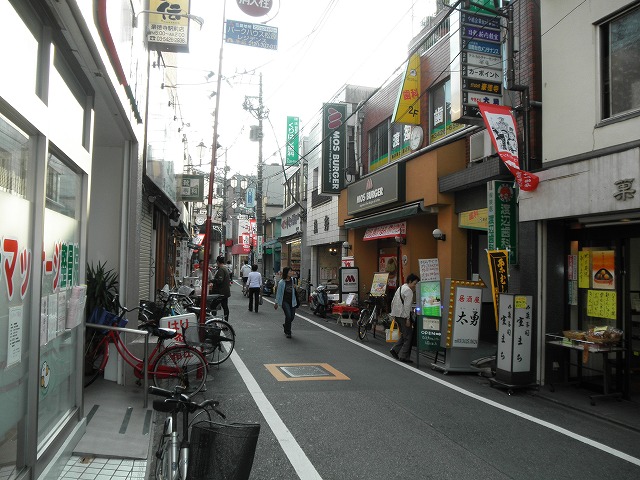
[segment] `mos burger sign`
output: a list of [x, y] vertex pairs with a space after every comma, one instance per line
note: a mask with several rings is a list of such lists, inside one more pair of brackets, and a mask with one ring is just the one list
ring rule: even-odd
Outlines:
[[236, 0], [238, 7], [246, 14], [255, 17], [259, 17], [268, 14], [271, 9], [272, 5], [272, 0]]

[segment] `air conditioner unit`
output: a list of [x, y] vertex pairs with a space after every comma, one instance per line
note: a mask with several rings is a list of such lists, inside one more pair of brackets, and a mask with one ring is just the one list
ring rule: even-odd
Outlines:
[[487, 130], [482, 131], [474, 134], [469, 137], [470, 143], [470, 151], [469, 162], [479, 162], [497, 153], [494, 148]]

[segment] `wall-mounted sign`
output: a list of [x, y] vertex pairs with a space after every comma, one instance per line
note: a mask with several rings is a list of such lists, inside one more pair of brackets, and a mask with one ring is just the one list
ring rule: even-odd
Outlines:
[[340, 292], [344, 294], [345, 293], [359, 293], [359, 269], [356, 267], [344, 267], [340, 269]]
[[478, 230], [482, 230], [486, 231], [488, 227], [488, 211], [487, 207], [482, 209], [477, 209], [468, 211], [460, 212], [458, 215], [458, 226], [461, 228], [473, 229]]
[[488, 250], [505, 250], [509, 252], [509, 264], [517, 264], [517, 206], [513, 182], [503, 182], [494, 180], [487, 183], [488, 227], [487, 233], [488, 237]]
[[268, 14], [271, 9], [273, 4], [272, 0], [235, 0], [238, 6], [242, 12], [250, 16], [257, 17], [263, 16]]
[[204, 202], [204, 175], [177, 175], [178, 186], [177, 191], [178, 200], [182, 201], [199, 202]]
[[420, 106], [420, 81], [421, 77], [420, 70], [420, 55], [416, 53], [410, 57], [407, 65], [400, 90], [399, 90], [392, 121], [396, 123], [417, 125], [421, 125]]
[[278, 28], [265, 25], [232, 20], [226, 20], [225, 41], [228, 43], [236, 44], [273, 50], [277, 50], [278, 38]]
[[292, 166], [297, 165], [299, 161], [299, 117], [287, 116], [286, 148], [286, 166]]
[[374, 208], [392, 203], [404, 201], [405, 173], [405, 163], [401, 161], [368, 176], [359, 181], [352, 184], [347, 187], [347, 213], [351, 215]]
[[347, 163], [347, 147], [348, 143], [346, 127], [347, 108], [345, 104], [341, 103], [323, 104], [322, 127], [322, 171], [321, 193], [328, 194], [339, 195], [345, 184], [345, 170]]
[[[501, 26], [500, 19], [488, 12], [471, 5], [467, 10], [454, 11], [450, 17], [450, 32], [456, 32], [450, 36], [451, 106], [452, 121], [467, 124], [482, 125], [477, 105], [478, 101], [483, 101], [497, 105], [501, 104], [503, 74]], [[487, 0], [479, 0], [478, 4], [485, 4], [490, 8], [494, 8], [493, 3]]]
[[149, 0], [149, 8], [153, 13], [148, 13], [148, 18], [147, 39], [151, 47], [157, 50], [179, 52], [188, 52], [189, 32], [189, 18], [184, 15], [189, 14], [190, 4], [190, 0], [181, 0], [179, 3], [160, 0]]

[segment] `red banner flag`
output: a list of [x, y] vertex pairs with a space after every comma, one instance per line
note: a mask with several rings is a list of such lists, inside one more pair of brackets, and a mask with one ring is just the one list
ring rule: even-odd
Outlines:
[[532, 173], [520, 169], [518, 153], [518, 146], [516, 134], [517, 130], [516, 122], [510, 107], [479, 102], [478, 106], [482, 115], [486, 127], [490, 134], [492, 142], [501, 159], [514, 176], [517, 184], [524, 191], [535, 191], [539, 182], [539, 177]]

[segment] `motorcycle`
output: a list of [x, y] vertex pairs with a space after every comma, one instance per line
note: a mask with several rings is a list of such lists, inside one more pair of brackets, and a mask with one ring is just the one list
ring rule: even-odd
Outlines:
[[273, 294], [274, 292], [275, 284], [274, 280], [270, 278], [266, 278], [263, 282], [262, 289], [262, 294], [265, 296], [269, 296]]
[[328, 293], [326, 285], [321, 284], [317, 287], [315, 291], [311, 293], [310, 298], [310, 303], [309, 305], [315, 315], [325, 318], [329, 307]]

